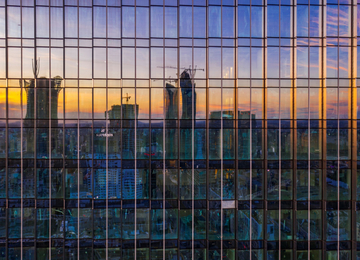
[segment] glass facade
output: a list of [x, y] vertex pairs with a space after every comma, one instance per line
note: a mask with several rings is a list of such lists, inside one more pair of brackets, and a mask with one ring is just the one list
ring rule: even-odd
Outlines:
[[356, 0], [208, 0], [0, 0], [0, 259], [61, 259], [80, 260], [95, 259], [237, 260], [312, 259], [343, 260], [360, 259], [360, 160], [360, 108], [358, 42], [360, 35], [360, 14]]

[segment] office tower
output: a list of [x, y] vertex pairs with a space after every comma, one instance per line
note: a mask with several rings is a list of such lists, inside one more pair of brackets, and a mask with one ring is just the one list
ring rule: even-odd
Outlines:
[[[52, 119], [51, 123], [51, 127], [56, 128], [58, 127], [58, 97], [62, 88], [61, 85], [62, 77], [54, 77], [54, 79], [42, 78], [36, 79], [36, 88], [35, 85], [35, 80], [24, 80], [23, 90], [26, 94], [26, 98], [23, 103], [26, 101], [26, 114], [23, 123], [23, 127], [32, 127], [34, 124], [34, 120], [37, 120], [38, 125], [42, 125], [44, 120]], [[37, 131], [36, 135], [37, 145], [36, 147], [38, 156], [48, 157], [48, 147], [49, 145], [48, 136], [41, 131]], [[25, 131], [24, 139], [26, 140], [25, 144], [33, 144], [33, 138], [34, 140], [33, 132], [29, 131]], [[51, 139], [52, 144], [61, 141], [57, 137]], [[32, 150], [32, 148], [26, 146], [24, 151]], [[56, 147], [56, 144], [52, 145]]]
[[191, 260], [353, 259], [360, 259], [360, 198], [359, 93], [358, 89], [360, 20], [357, 1], [259, 0], [88, 0], [0, 0], [0, 259], [142, 259]]
[[192, 88], [196, 88], [196, 84], [193, 84], [188, 70], [185, 70], [181, 73], [180, 78], [180, 85], [182, 96], [182, 112], [181, 119], [191, 119], [193, 118], [193, 114], [196, 115], [196, 91]]
[[165, 92], [165, 117], [167, 119], [177, 119], [178, 117], [178, 104], [179, 102], [178, 89], [174, 86], [168, 83], [166, 83]]
[[[24, 89], [26, 93], [26, 98], [27, 102], [26, 107], [26, 112], [25, 119], [48, 119], [50, 114], [52, 119], [58, 119], [58, 96], [62, 88], [61, 85], [62, 77], [55, 77], [54, 79], [42, 78], [38, 78], [36, 81], [36, 89], [35, 86], [35, 80], [24, 81]], [[35, 101], [37, 105], [35, 110]]]

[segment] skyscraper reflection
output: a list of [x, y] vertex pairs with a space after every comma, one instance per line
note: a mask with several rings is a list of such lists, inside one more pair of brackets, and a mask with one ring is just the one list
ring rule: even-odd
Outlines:
[[127, 94], [123, 99], [125, 99], [127, 103], [119, 104], [115, 104], [111, 105], [111, 110], [107, 111], [109, 122], [109, 127], [114, 128], [119, 127], [122, 121], [122, 126], [127, 134], [123, 134], [120, 132], [116, 133], [112, 138], [118, 139], [121, 134], [122, 135], [123, 158], [125, 154], [126, 159], [134, 159], [135, 157], [134, 151], [135, 143], [135, 135], [134, 126], [135, 122], [138, 118], [139, 112], [139, 104], [129, 104], [128, 102], [131, 97]]
[[[25, 119], [49, 119], [49, 114], [51, 119], [55, 120], [54, 123], [55, 123], [54, 127], [57, 127], [58, 111], [58, 98], [59, 94], [62, 89], [61, 84], [62, 78], [58, 76], [52, 79], [44, 78], [33, 79], [28, 81], [24, 79], [24, 88], [26, 92], [27, 98], [27, 107]], [[36, 89], [35, 86], [35, 81], [36, 83]]]
[[[24, 118], [23, 125], [25, 129], [34, 127], [33, 119], [37, 119], [37, 125], [48, 125], [49, 117], [51, 120], [51, 127], [55, 128], [58, 127], [58, 111], [59, 103], [58, 105], [59, 94], [62, 89], [61, 83], [62, 79], [59, 75], [51, 79], [43, 77], [37, 78], [40, 67], [40, 60], [38, 60], [33, 63], [33, 69], [34, 79], [21, 81], [20, 82], [21, 87], [23, 87], [26, 93], [26, 114]], [[49, 133], [45, 130], [37, 129], [36, 134], [36, 150], [37, 158], [49, 158]], [[33, 153], [32, 147], [28, 145], [33, 144], [34, 136], [33, 132], [25, 130], [24, 133], [25, 144], [28, 144], [23, 149], [24, 153]], [[53, 136], [51, 142], [55, 148], [56, 142], [61, 141], [57, 136]]]
[[193, 86], [192, 82], [193, 80], [190, 76], [190, 72], [189, 70], [185, 70], [181, 73], [180, 80], [180, 85], [182, 96], [182, 112], [181, 119], [193, 119], [193, 115], [196, 115], [196, 100], [195, 83]]
[[177, 119], [178, 117], [178, 98], [179, 98], [178, 94], [178, 90], [176, 87], [169, 83], [166, 83], [165, 92], [165, 119]]

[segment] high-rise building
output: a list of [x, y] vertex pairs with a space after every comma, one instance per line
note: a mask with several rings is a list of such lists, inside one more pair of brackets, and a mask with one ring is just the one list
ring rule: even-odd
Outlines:
[[194, 88], [197, 86], [193, 83], [188, 70], [184, 70], [181, 74], [180, 79], [180, 85], [182, 96], [182, 112], [181, 119], [193, 119], [194, 115], [196, 115], [196, 92]]
[[342, 259], [360, 259], [360, 129], [359, 61], [360, 13], [356, 0], [250, 0], [87, 0], [0, 0], [0, 259], [72, 259], [130, 259], [203, 260]]
[[[23, 123], [23, 127], [28, 128], [33, 128], [35, 119], [39, 125], [45, 124], [41, 121], [51, 119], [51, 127], [56, 129], [58, 126], [58, 96], [62, 89], [61, 84], [62, 78], [58, 76], [52, 79], [44, 78], [36, 78], [36, 88], [35, 85], [35, 80], [24, 80], [24, 85], [22, 87], [26, 94], [26, 98], [23, 102], [24, 107], [26, 102], [26, 114]], [[36, 148], [38, 156], [41, 156], [45, 158], [49, 156], [49, 136], [41, 131], [36, 131]], [[24, 131], [25, 146], [23, 152], [27, 153], [33, 151], [33, 145], [34, 135], [33, 131]], [[62, 142], [62, 137], [60, 140], [56, 137], [50, 140], [54, 147], [59, 145], [58, 142]]]
[[166, 83], [164, 100], [165, 104], [165, 118], [168, 119], [178, 119], [178, 106], [179, 100], [178, 89], [174, 86], [168, 83]]
[[193, 136], [192, 127], [192, 122], [191, 120], [195, 118], [196, 112], [196, 89], [195, 91], [196, 84], [192, 82], [192, 79], [190, 73], [192, 72], [191, 69], [186, 69], [181, 73], [180, 78], [181, 100], [181, 118], [180, 141], [180, 156], [184, 159], [192, 159], [193, 155], [192, 154], [193, 147], [192, 140]]
[[61, 85], [62, 77], [55, 77], [54, 79], [42, 78], [37, 78], [36, 83], [36, 89], [35, 86], [35, 80], [24, 81], [24, 85], [23, 87], [26, 93], [26, 98], [27, 102], [26, 107], [26, 112], [25, 119], [48, 119], [50, 115], [55, 124], [58, 117], [58, 96], [62, 89]]

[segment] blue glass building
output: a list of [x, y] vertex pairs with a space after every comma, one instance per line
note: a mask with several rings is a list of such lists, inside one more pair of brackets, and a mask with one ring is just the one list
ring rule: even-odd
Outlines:
[[360, 181], [359, 174], [360, 156], [359, 135], [360, 97], [358, 93], [358, 39], [360, 35], [360, 14], [356, 0], [0, 0], [0, 259], [78, 260], [93, 259], [239, 260], [308, 259], [341, 260], [360, 259]]

